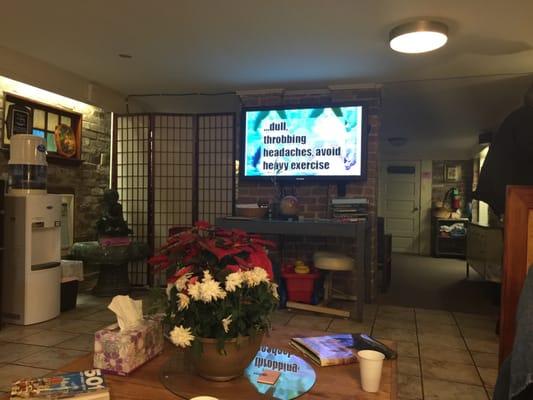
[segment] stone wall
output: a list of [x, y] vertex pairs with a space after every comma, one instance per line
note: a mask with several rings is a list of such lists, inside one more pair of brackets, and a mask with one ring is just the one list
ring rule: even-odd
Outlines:
[[[110, 132], [111, 124], [111, 114], [95, 107], [87, 107], [87, 111], [83, 114], [81, 138], [82, 136], [81, 156], [83, 163], [75, 165], [50, 161], [48, 167], [48, 192], [53, 193], [67, 193], [74, 194], [74, 241], [96, 240], [95, 221], [100, 215], [100, 207], [103, 191], [109, 184], [111, 136]], [[2, 149], [0, 157], [0, 173], [7, 177], [7, 163], [9, 159], [9, 151]], [[3, 99], [4, 99], [2, 88], [0, 86], [0, 115], [4, 115]]]
[[[370, 213], [369, 236], [370, 264], [366, 279], [367, 283], [367, 299], [374, 299], [377, 294], [376, 222], [378, 187], [378, 136], [380, 128], [380, 89], [369, 89], [348, 90], [336, 91], [320, 91], [316, 94], [291, 94], [242, 96], [242, 104], [247, 107], [266, 106], [318, 106], [326, 104], [332, 104], [363, 103], [367, 105], [369, 130], [368, 141], [367, 178], [365, 182], [349, 182], [346, 186], [346, 197], [367, 198], [369, 203]], [[288, 193], [296, 195], [299, 201], [300, 209], [300, 214], [306, 218], [330, 218], [329, 201], [337, 196], [337, 184], [325, 183], [301, 183], [285, 186]], [[310, 236], [305, 238], [285, 238], [283, 242], [283, 258], [290, 261], [297, 258], [311, 261], [313, 252], [319, 249], [337, 249], [346, 253], [351, 251], [361, 243], [348, 243], [344, 240], [333, 238], [322, 240]], [[271, 201], [277, 195], [273, 184], [267, 183], [259, 183], [239, 182], [237, 197], [237, 203], [247, 203], [261, 201]], [[355, 274], [338, 274], [337, 287], [350, 294], [355, 294]]]

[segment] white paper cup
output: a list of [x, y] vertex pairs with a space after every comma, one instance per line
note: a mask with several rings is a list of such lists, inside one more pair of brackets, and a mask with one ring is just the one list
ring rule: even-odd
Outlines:
[[219, 399], [211, 396], [198, 396], [190, 399], [191, 400], [217, 400]]
[[385, 357], [383, 353], [371, 350], [363, 350], [356, 353], [360, 366], [361, 384], [364, 391], [369, 392], [375, 392], [379, 391], [380, 383], [382, 372], [383, 361]]

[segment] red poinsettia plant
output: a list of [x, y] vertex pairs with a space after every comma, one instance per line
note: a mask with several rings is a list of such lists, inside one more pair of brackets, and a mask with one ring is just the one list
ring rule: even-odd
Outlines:
[[174, 344], [181, 347], [187, 347], [194, 343], [196, 338], [215, 338], [222, 342], [227, 339], [250, 335], [267, 330], [270, 325], [269, 315], [276, 307], [278, 299], [277, 286], [273, 281], [272, 265], [266, 250], [274, 247], [274, 243], [257, 235], [234, 229], [230, 230], [217, 228], [204, 221], [199, 221], [191, 228], [171, 236], [155, 256], [148, 261], [156, 271], [166, 270], [167, 283], [167, 320], [173, 328], [169, 335]]

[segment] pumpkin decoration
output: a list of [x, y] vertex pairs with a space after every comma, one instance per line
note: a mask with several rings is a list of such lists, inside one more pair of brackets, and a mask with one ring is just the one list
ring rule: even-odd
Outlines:
[[77, 148], [75, 135], [71, 127], [64, 124], [60, 124], [56, 126], [54, 134], [57, 149], [57, 153], [65, 157], [71, 157], [75, 156]]

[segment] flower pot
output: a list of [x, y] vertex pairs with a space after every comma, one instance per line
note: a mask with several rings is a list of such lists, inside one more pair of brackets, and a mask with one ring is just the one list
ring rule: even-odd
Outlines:
[[191, 360], [196, 372], [204, 378], [214, 381], [227, 381], [241, 376], [246, 368], [254, 358], [258, 351], [262, 341], [263, 333], [252, 336], [241, 337], [225, 341], [224, 346], [224, 352], [221, 353], [217, 348], [217, 340], [208, 338], [195, 338], [202, 343], [202, 350], [200, 354], [196, 354], [191, 349]]

